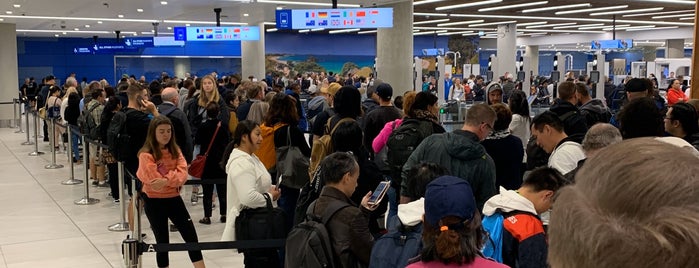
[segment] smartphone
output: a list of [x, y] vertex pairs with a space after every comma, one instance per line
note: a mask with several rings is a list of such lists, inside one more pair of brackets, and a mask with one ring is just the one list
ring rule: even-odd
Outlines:
[[280, 175], [277, 181], [277, 185], [276, 183], [275, 188], [277, 190], [279, 190], [281, 184], [283, 179], [283, 176]]
[[143, 100], [144, 100], [142, 96], [137, 96], [137, 102], [139, 107], [142, 107], [143, 105]]
[[379, 204], [383, 198], [390, 186], [390, 182], [388, 181], [382, 181], [377, 187], [372, 194], [368, 201], [368, 204], [373, 206]]

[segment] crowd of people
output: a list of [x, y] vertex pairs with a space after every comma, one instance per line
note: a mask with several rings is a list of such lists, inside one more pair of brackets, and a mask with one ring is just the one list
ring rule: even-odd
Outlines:
[[[61, 88], [50, 75], [38, 86], [29, 78], [20, 90], [31, 107], [60, 107], [62, 125], [78, 125], [79, 117], [93, 117], [98, 129], [96, 138], [110, 149], [94, 146], [84, 158], [96, 186], [111, 187], [111, 195], [117, 203], [123, 201], [116, 176], [116, 161], [123, 161], [127, 173], [126, 184], [136, 183], [137, 192], [128, 195], [139, 196], [157, 243], [169, 243], [169, 229], [179, 231], [186, 242], [198, 242], [195, 223], [213, 225], [214, 203], [218, 199], [218, 220], [225, 225], [221, 240], [236, 240], [236, 218], [248, 209], [276, 206], [286, 215], [286, 233], [294, 227], [305, 188], [282, 179], [276, 167], [280, 147], [297, 147], [302, 158], [311, 160], [308, 184], [322, 186], [310, 213], [317, 215], [339, 203], [344, 206], [325, 223], [338, 267], [380, 267], [389, 263], [420, 267], [557, 267], [590, 266], [693, 267], [699, 263], [692, 255], [699, 248], [698, 215], [699, 100], [690, 100], [675, 81], [671, 82], [666, 101], [660, 97], [652, 79], [630, 78], [621, 85], [624, 95], [618, 113], [603, 99], [592, 98], [585, 77], [557, 83], [557, 94], [549, 110], [532, 117], [526, 93], [512, 83], [512, 74], [504, 74], [502, 82], [485, 83], [482, 77], [454, 78], [447, 96], [437, 96], [429, 77], [422, 89], [395, 96], [393, 86], [378, 79], [317, 73], [242, 80], [237, 74], [220, 78], [214, 73], [199, 77], [172, 78], [165, 74], [150, 83], [124, 75], [113, 88], [104, 80], [78, 84], [73, 74]], [[400, 260], [374, 244], [383, 236], [408, 230], [421, 235], [420, 247]], [[439, 121], [439, 99], [476, 102], [469, 107], [462, 127], [447, 133]], [[279, 249], [243, 250], [246, 267], [283, 267], [290, 257]], [[185, 181], [194, 179], [216, 181], [192, 188], [189, 201], [195, 204], [203, 197], [204, 218], [193, 222], [183, 200]], [[496, 224], [502, 231], [497, 258], [482, 250], [496, 238], [488, 219], [499, 216], [505, 219]], [[196, 178], [188, 174], [188, 165], [205, 154], [206, 158], [202, 175]], [[372, 191], [384, 181], [391, 183], [385, 198], [371, 203]], [[193, 267], [206, 267], [200, 251], [188, 251]], [[76, 134], [71, 135], [75, 162], [82, 161]], [[169, 267], [168, 253], [157, 253], [157, 267]], [[109, 136], [115, 126], [129, 138], [120, 140]], [[331, 139], [317, 161], [315, 148], [327, 139]], [[53, 137], [45, 133], [46, 139], [60, 140], [64, 129], [59, 129]], [[539, 99], [549, 101], [538, 89]]]

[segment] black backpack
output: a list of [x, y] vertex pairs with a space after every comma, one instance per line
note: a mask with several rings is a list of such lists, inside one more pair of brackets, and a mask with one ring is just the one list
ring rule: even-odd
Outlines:
[[97, 104], [91, 108], [83, 110], [79, 116], [77, 122], [81, 133], [91, 140], [95, 140], [99, 139], [99, 127], [96, 123], [96, 121], [92, 114], [93, 111], [101, 105]]
[[339, 258], [336, 257], [332, 246], [332, 241], [326, 225], [333, 216], [342, 209], [351, 206], [349, 204], [338, 201], [332, 201], [319, 218], [314, 213], [316, 203], [314, 201], [307, 211], [307, 219], [293, 228], [286, 239], [285, 258], [285, 267], [342, 267]]
[[[109, 150], [115, 158], [119, 161], [125, 161], [128, 155], [134, 155], [129, 153], [133, 150], [129, 147], [130, 141], [130, 136], [127, 131], [126, 122], [127, 118], [127, 114], [131, 112], [136, 112], [132, 109], [128, 109], [126, 112], [120, 111], [116, 112], [113, 117], [109, 124], [107, 131], [107, 143]], [[136, 151], [141, 148], [135, 148]]]
[[321, 191], [325, 184], [324, 180], [322, 179], [320, 175], [323, 172], [320, 172], [321, 168], [319, 166], [314, 173], [314, 178], [310, 181], [305, 183], [303, 187], [300, 190], [296, 205], [293, 224], [296, 225], [301, 223], [305, 220], [307, 215], [307, 211], [309, 207], [319, 196]]
[[401, 174], [404, 165], [413, 152], [425, 138], [432, 134], [433, 131], [432, 122], [426, 120], [410, 119], [404, 119], [401, 125], [392, 132], [387, 141], [386, 145], [388, 149], [387, 154], [387, 159], [391, 172], [391, 186], [396, 189], [400, 189], [402, 179]]

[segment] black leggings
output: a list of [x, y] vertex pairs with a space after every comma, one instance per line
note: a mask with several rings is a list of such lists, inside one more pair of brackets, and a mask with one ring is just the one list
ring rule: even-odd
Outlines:
[[[202, 184], [203, 192], [203, 199], [204, 213], [205, 217], [212, 217], [212, 205], [213, 201], [212, 198], [213, 194], [214, 184]], [[225, 216], [227, 211], [226, 208], [227, 207], [226, 202], [226, 188], [227, 188], [226, 184], [215, 184], [219, 202], [219, 212], [221, 216]]]
[[[157, 243], [169, 243], [169, 229], [168, 218], [176, 226], [185, 242], [190, 243], [194, 243], [198, 242], [198, 237], [190, 216], [181, 197], [180, 196], [169, 198], [149, 198], [143, 194], [144, 198], [144, 205], [145, 213], [149, 221]], [[156, 253], [156, 258], [158, 267], [169, 267], [169, 256], [166, 251], [161, 253]], [[202, 251], [189, 251], [189, 256], [192, 263], [203, 260]]]

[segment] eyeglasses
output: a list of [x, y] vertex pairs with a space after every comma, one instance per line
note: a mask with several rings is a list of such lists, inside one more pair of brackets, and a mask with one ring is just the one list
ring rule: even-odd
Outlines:
[[484, 124], [485, 124], [489, 131], [489, 132], [493, 132], [494, 130], [493, 126], [491, 124], [484, 122], [481, 123]]

